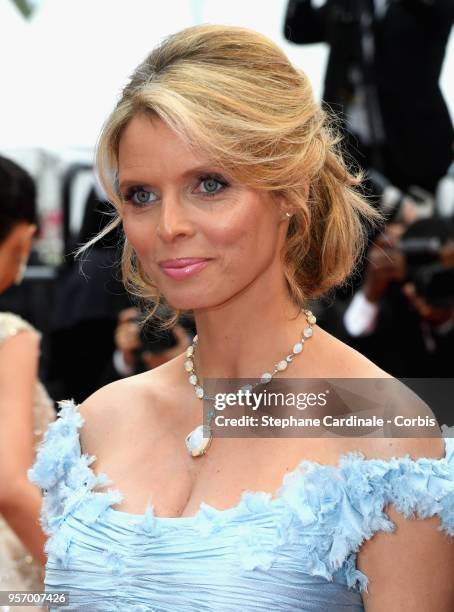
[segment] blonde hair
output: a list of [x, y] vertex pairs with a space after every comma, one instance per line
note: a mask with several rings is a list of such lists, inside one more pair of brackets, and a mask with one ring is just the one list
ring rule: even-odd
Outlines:
[[[282, 50], [263, 34], [245, 28], [217, 25], [202, 25], [188, 28], [166, 38], [135, 70], [120, 99], [103, 128], [98, 145], [96, 161], [97, 171], [102, 185], [118, 213], [122, 205], [118, 187], [118, 146], [124, 128], [137, 113], [149, 113], [162, 119], [191, 146], [204, 151], [212, 161], [245, 185], [283, 196], [293, 211], [282, 255], [282, 260], [289, 291], [295, 303], [303, 307], [306, 301], [321, 296], [344, 282], [355, 266], [367, 243], [366, 223], [374, 227], [383, 221], [381, 214], [364, 199], [357, 188], [364, 177], [350, 173], [339, 149], [340, 138], [335, 129], [335, 120], [315, 102], [310, 84], [304, 72], [292, 65]], [[151, 279], [147, 277], [133, 249], [125, 237], [122, 258], [122, 272], [125, 285], [131, 293], [151, 302], [150, 318], [165, 300]], [[80, 249], [84, 249], [122, 222], [119, 213], [100, 235]], [[162, 327], [169, 327], [174, 324], [181, 312], [171, 309], [173, 315]]]

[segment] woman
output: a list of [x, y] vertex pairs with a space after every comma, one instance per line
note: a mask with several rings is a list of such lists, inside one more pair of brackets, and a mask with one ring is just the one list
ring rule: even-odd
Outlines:
[[[453, 603], [452, 579], [453, 547], [442, 530], [454, 533], [452, 502], [454, 495], [452, 440], [327, 437], [322, 444], [318, 438], [208, 437], [201, 436], [203, 386], [208, 379], [364, 377], [391, 378], [371, 362], [315, 325], [315, 317], [304, 309], [308, 300], [326, 292], [347, 277], [364, 243], [363, 222], [376, 223], [381, 219], [353, 189], [359, 180], [348, 173], [305, 75], [293, 67], [276, 45], [262, 35], [242, 28], [211, 25], [190, 28], [168, 38], [137, 68], [101, 135], [97, 168], [125, 232], [123, 271], [129, 290], [151, 299], [154, 311], [163, 299], [175, 312], [194, 311], [198, 336], [189, 350], [154, 370], [105, 386], [79, 406], [64, 402], [58, 421], [50, 427], [30, 478], [45, 490], [44, 519], [48, 525], [46, 588], [70, 593], [70, 609], [175, 611], [226, 610], [328, 610], [448, 611]], [[438, 571], [423, 569], [429, 555]], [[426, 520], [408, 520], [417, 510]], [[339, 459], [353, 449], [360, 453]]]
[[[42, 440], [44, 432], [49, 424], [55, 417], [53, 406], [43, 387], [37, 380], [40, 335], [32, 326], [18, 316], [11, 313], [0, 313], [0, 587], [0, 591], [15, 590], [43, 591], [43, 585], [45, 557], [43, 550], [45, 535], [39, 523], [42, 499], [40, 490], [27, 479], [27, 470], [35, 459], [35, 449]], [[35, 188], [33, 180], [26, 171], [10, 160], [0, 157], [0, 294], [14, 283], [18, 284], [22, 278], [36, 229]], [[32, 608], [19, 606], [13, 610], [29, 610]], [[40, 610], [45, 607], [33, 607]]]

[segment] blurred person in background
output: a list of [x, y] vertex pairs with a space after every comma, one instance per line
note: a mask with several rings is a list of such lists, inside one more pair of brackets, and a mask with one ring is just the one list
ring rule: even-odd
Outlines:
[[[119, 312], [132, 305], [119, 278], [118, 259], [119, 233], [114, 231], [96, 244], [84, 258], [83, 262], [75, 262], [72, 253], [67, 254], [64, 263], [59, 270], [55, 286], [55, 299], [47, 342], [47, 361], [44, 369], [43, 380], [52, 397], [70, 397], [79, 402], [98, 389], [115, 350], [114, 335]], [[94, 187], [87, 196], [81, 228], [75, 240], [77, 244], [84, 243], [104, 228], [110, 219], [106, 203], [99, 192]]]
[[140, 323], [141, 315], [137, 308], [131, 307], [120, 312], [114, 337], [116, 349], [112, 360], [113, 374], [109, 377], [107, 372], [103, 382], [104, 385], [118, 378], [140, 373], [159, 366], [182, 353], [190, 345], [195, 334], [195, 329], [191, 320], [185, 320], [186, 329], [179, 322], [170, 330], [166, 332], [143, 328]]
[[345, 332], [340, 334], [349, 344], [366, 355], [395, 376], [402, 377], [454, 377], [454, 222], [447, 219], [438, 218], [418, 219], [407, 226], [402, 223], [388, 224], [385, 231], [373, 243], [368, 251], [366, 272], [363, 283], [347, 306], [342, 319]]
[[454, 131], [450, 115], [439, 85], [439, 80], [454, 16], [454, 2], [449, 0], [309, 0], [290, 0], [285, 17], [284, 35], [289, 41], [299, 44], [326, 42], [330, 48], [323, 97], [324, 106], [331, 108], [338, 116], [349, 146], [349, 153], [365, 168], [371, 168], [379, 172], [398, 188], [405, 191], [412, 186], [418, 186], [432, 193], [451, 162], [453, 154]]
[[[36, 448], [41, 441], [48, 424], [55, 419], [55, 412], [48, 396], [37, 377], [39, 354], [40, 334], [27, 322], [13, 313], [0, 312], [0, 591], [13, 590], [43, 591], [45, 555], [43, 551], [45, 539], [39, 520], [42, 498], [39, 488], [30, 483], [27, 478], [27, 470], [34, 460]], [[35, 203], [35, 183], [27, 172], [9, 159], [0, 156], [0, 294], [14, 283], [21, 283], [37, 226]], [[14, 610], [30, 610], [30, 607], [14, 607]]]

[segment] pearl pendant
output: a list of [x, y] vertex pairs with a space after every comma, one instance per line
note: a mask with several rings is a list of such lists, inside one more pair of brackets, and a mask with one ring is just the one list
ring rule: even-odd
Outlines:
[[186, 446], [190, 455], [194, 457], [204, 455], [211, 442], [212, 437], [205, 438], [203, 435], [203, 425], [198, 425], [186, 438]]
[[293, 353], [296, 354], [300, 354], [303, 349], [303, 343], [301, 342], [299, 342], [295, 344], [293, 348]]
[[306, 338], [308, 338], [312, 337], [313, 333], [313, 331], [311, 327], [306, 327], [303, 332], [303, 336]]

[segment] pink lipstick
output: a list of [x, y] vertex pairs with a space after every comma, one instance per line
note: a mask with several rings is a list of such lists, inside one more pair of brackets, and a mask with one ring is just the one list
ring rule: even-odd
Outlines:
[[177, 259], [160, 261], [159, 264], [164, 272], [166, 274], [172, 278], [178, 280], [182, 280], [190, 277], [204, 268], [208, 263], [210, 259], [202, 258], [181, 258]]

